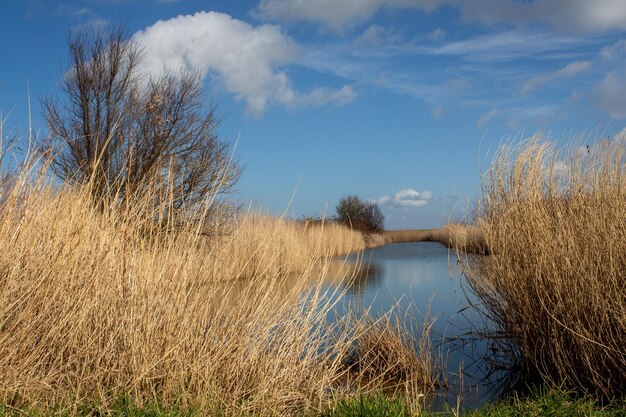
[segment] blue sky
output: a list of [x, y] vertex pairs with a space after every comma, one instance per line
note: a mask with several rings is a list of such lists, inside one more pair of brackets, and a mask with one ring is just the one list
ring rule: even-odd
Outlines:
[[100, 29], [112, 23], [125, 22], [133, 39], [145, 48], [144, 70], [155, 73], [168, 69], [195, 68], [201, 72], [210, 100], [225, 118], [220, 130], [222, 138], [233, 141], [239, 137], [237, 156], [246, 166], [235, 197], [243, 204], [278, 214], [288, 208], [289, 216], [317, 215], [326, 207], [331, 214], [340, 196], [353, 193], [379, 202], [386, 216], [388, 228], [436, 227], [467, 207], [480, 193], [480, 166], [500, 142], [542, 131], [563, 142], [578, 134], [591, 141], [623, 131], [626, 120], [626, 0], [266, 0], [244, 1], [174, 0], [2, 0], [0, 7], [0, 105], [5, 121], [4, 128], [24, 135], [28, 127], [27, 83], [31, 93], [34, 131], [46, 135], [37, 98], [58, 93], [58, 79], [65, 67], [67, 34], [84, 28]]

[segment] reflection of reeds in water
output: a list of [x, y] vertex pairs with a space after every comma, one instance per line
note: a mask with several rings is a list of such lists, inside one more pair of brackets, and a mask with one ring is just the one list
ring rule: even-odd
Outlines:
[[355, 261], [351, 261], [339, 259], [334, 259], [329, 262], [320, 264], [320, 274], [324, 276], [324, 282], [327, 284], [333, 284], [342, 286], [346, 288], [351, 295], [360, 295], [367, 289], [373, 289], [377, 288], [384, 276], [384, 265], [371, 263], [367, 262], [367, 260], [359, 259]]
[[572, 148], [563, 152], [557, 151], [553, 144], [536, 139], [513, 148], [502, 148], [485, 176], [482, 210], [479, 214], [483, 233], [493, 255], [485, 257], [460, 257], [471, 287], [480, 300], [483, 312], [495, 325], [498, 332], [488, 334], [514, 366], [529, 377], [607, 396], [622, 395], [626, 392], [626, 232], [626, 139], [622, 136], [613, 141], [604, 141], [588, 149]]
[[[392, 374], [411, 401], [432, 388], [432, 381], [427, 381], [430, 350], [416, 351], [402, 342], [402, 331], [379, 322], [375, 327], [356, 319], [353, 326], [358, 332], [343, 332], [325, 320], [335, 301], [322, 291], [323, 285], [311, 274], [323, 253], [347, 250], [331, 243], [334, 238], [318, 228], [307, 237], [287, 222], [255, 219], [241, 223], [232, 235], [209, 240], [197, 234], [195, 224], [183, 225], [175, 232], [154, 228], [139, 209], [120, 208], [105, 202], [97, 210], [91, 202], [89, 186], [56, 190], [45, 182], [44, 177], [30, 178], [23, 174], [10, 186], [2, 190], [0, 221], [0, 400], [37, 402], [44, 407], [58, 401], [73, 402], [97, 401], [106, 405], [120, 396], [129, 396], [138, 401], [155, 400], [162, 404], [194, 405], [209, 415], [290, 415], [315, 412], [351, 390], [342, 389], [348, 381], [366, 381], [365, 392], [377, 391]], [[344, 359], [361, 338], [375, 338], [380, 334], [387, 354], [413, 358], [403, 366], [398, 360], [385, 359], [384, 365], [377, 365], [376, 356], [369, 355], [358, 371], [346, 367]], [[286, 291], [283, 277], [294, 271], [301, 271]], [[306, 299], [300, 295], [316, 283]]]

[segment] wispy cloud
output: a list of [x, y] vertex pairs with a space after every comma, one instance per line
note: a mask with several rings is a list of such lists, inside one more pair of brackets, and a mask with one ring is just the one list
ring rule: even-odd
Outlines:
[[193, 15], [179, 16], [168, 20], [160, 21], [133, 36], [134, 40], [145, 48], [144, 70], [149, 73], [157, 74], [167, 70], [198, 70], [203, 78], [210, 73], [215, 74], [226, 90], [234, 95], [236, 99], [245, 102], [249, 114], [260, 116], [271, 102], [293, 108], [331, 104], [344, 105], [355, 99], [356, 93], [352, 87], [346, 86], [336, 89], [320, 87], [304, 92], [295, 89], [283, 67], [298, 61], [300, 53], [298, 44], [275, 25], [254, 26], [223, 13], [211, 12], [199, 12]]
[[87, 7], [77, 7], [70, 4], [63, 3], [58, 5], [53, 13], [59, 16], [64, 16], [71, 24], [70, 30], [77, 31], [84, 29], [92, 29], [97, 31], [103, 29], [111, 23], [110, 19], [103, 18], [97, 13], [94, 10]]
[[305, 21], [316, 23], [336, 32], [343, 32], [369, 19], [381, 8], [416, 8], [432, 10], [431, 6], [424, 8], [424, 3], [432, 2], [432, 0], [417, 2], [409, 0], [283, 0], [262, 0], [255, 12], [256, 16], [262, 19], [283, 21], [289, 23]]
[[362, 34], [357, 37], [355, 41], [357, 45], [363, 45], [368, 47], [373, 46], [385, 45], [393, 43], [400, 39], [398, 35], [392, 30], [381, 26], [377, 24], [373, 24], [368, 27]]
[[592, 62], [588, 60], [584, 60], [571, 63], [555, 71], [538, 75], [529, 79], [522, 84], [520, 91], [522, 94], [526, 94], [531, 91], [551, 82], [560, 79], [570, 77], [583, 72], [587, 71], [592, 68]]
[[479, 128], [484, 126], [488, 123], [493, 119], [501, 115], [502, 114], [502, 110], [498, 108], [496, 108], [487, 112], [480, 117], [477, 123], [477, 125]]
[[556, 51], [570, 50], [573, 52], [580, 49], [581, 44], [588, 44], [592, 41], [570, 36], [556, 36], [552, 34], [543, 32], [510, 31], [477, 36], [467, 39], [447, 43], [437, 46], [413, 48], [413, 52], [434, 55], [444, 55], [462, 57], [468, 60], [482, 62], [508, 61], [513, 59], [526, 58], [550, 54]]
[[[366, 45], [349, 39], [304, 46], [300, 64], [348, 80], [355, 85], [364, 85], [415, 98], [425, 103], [434, 119], [442, 117], [444, 105], [446, 113], [453, 114], [461, 108], [482, 112], [482, 116], [476, 116], [478, 127], [482, 127], [498, 116], [507, 120], [511, 126], [520, 126], [537, 121], [554, 120], [574, 104], [566, 96], [574, 89], [578, 90], [575, 97], [579, 101], [589, 97], [589, 89], [603, 73], [616, 70], [620, 60], [597, 59], [603, 47], [611, 46], [612, 54], [623, 44], [616, 42], [615, 36], [591, 36], [557, 35], [546, 32], [520, 30], [516, 31], [494, 32], [462, 39], [448, 40], [449, 35], [444, 41], [434, 44], [424, 36], [405, 37], [401, 34], [388, 41], [380, 41], [383, 30], [375, 25], [364, 31], [376, 41]], [[539, 88], [551, 83], [557, 83], [563, 90]], [[550, 114], [536, 115], [536, 109], [550, 110]], [[555, 69], [544, 73], [546, 67]], [[539, 90], [532, 97], [528, 93]], [[518, 109], [517, 115], [509, 109]], [[409, 71], [408, 62], [414, 70]]]
[[429, 33], [427, 36], [429, 39], [435, 42], [440, 41], [444, 39], [446, 34], [444, 30], [440, 28], [436, 28], [436, 29]]
[[445, 109], [443, 105], [441, 104], [437, 104], [431, 109], [430, 113], [433, 118], [437, 120], [441, 119], [444, 113]]
[[596, 87], [594, 91], [594, 97], [599, 106], [608, 112], [612, 117], [620, 119], [626, 119], [626, 78], [623, 77], [615, 73], [608, 73]]
[[600, 54], [602, 58], [612, 60], [620, 57], [626, 55], [626, 39], [621, 39], [613, 44], [605, 46], [601, 50]]
[[[332, 0], [291, 1], [283, 0], [261, 0], [256, 12], [260, 18], [292, 22], [299, 21], [315, 22], [342, 33], [343, 37], [334, 37], [331, 43], [326, 41], [302, 47], [298, 64], [345, 79], [354, 85], [366, 86], [416, 98], [425, 103], [433, 119], [441, 118], [444, 112], [451, 114], [460, 108], [472, 108], [483, 112], [476, 123], [480, 128], [496, 118], [501, 118], [516, 126], [536, 120], [557, 117], [574, 103], [556, 89], [536, 91], [555, 82], [568, 94], [575, 86], [577, 101], [590, 97], [589, 89], [601, 74], [617, 69], [618, 57], [626, 53], [626, 41], [615, 39], [614, 34], [601, 34], [623, 24], [606, 13], [617, 16], [626, 11], [626, 3], [612, 0], [599, 1], [592, 7], [582, 0], [544, 0], [540, 2], [504, 2], [497, 0], [479, 2], [463, 0], [347, 0], [334, 9], [321, 7]], [[379, 20], [371, 22], [362, 29], [351, 31], [358, 24], [367, 22], [381, 9], [407, 8], [429, 13], [444, 5], [459, 10], [462, 22], [479, 22], [490, 30], [461, 39], [456, 31], [447, 32], [446, 26], [421, 34], [397, 32], [381, 25]], [[581, 24], [569, 31], [556, 21], [562, 17]], [[464, 80], [463, 89], [452, 85], [452, 80]], [[536, 109], [550, 110], [550, 114], [538, 115]], [[512, 107], [520, 110], [518, 114], [511, 113]], [[490, 26], [501, 21], [507, 25]], [[545, 101], [534, 102], [539, 96]], [[554, 70], [544, 73], [546, 67]]]

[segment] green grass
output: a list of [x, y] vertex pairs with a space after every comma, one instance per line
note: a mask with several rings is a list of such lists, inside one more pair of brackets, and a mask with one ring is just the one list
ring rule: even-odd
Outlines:
[[0, 417], [16, 417], [20, 416], [39, 417], [198, 417], [207, 415], [198, 410], [186, 410], [176, 407], [164, 407], [154, 403], [139, 405], [133, 401], [126, 398], [121, 398], [107, 408], [97, 404], [86, 404], [73, 407], [69, 407], [57, 406], [45, 412], [35, 405], [15, 407], [9, 406], [4, 404], [0, 405]]
[[[526, 398], [514, 397], [504, 401], [488, 405], [477, 410], [461, 412], [461, 416], [466, 417], [618, 417], [626, 417], [626, 411], [623, 403], [602, 407], [597, 405], [595, 401], [590, 398], [572, 399], [566, 392], [558, 390], [550, 390], [543, 392], [537, 392]], [[379, 396], [377, 397], [362, 397], [347, 401], [341, 401], [334, 410], [325, 413], [322, 417], [408, 417], [412, 415], [405, 402], [400, 399]], [[422, 417], [454, 417], [458, 415], [451, 410], [440, 412], [423, 412]]]
[[622, 417], [626, 416], [626, 412], [623, 407], [616, 404], [609, 406], [601, 407], [593, 400], [589, 398], [573, 399], [566, 393], [558, 390], [551, 390], [540, 394], [535, 394], [527, 398], [521, 398], [515, 397], [506, 401], [495, 404], [489, 405], [473, 412], [466, 413], [465, 416], [470, 417], [541, 417], [545, 416], [556, 417]]
[[[591, 398], [572, 399], [566, 392], [556, 389], [540, 392], [536, 392], [528, 397], [512, 397], [507, 400], [485, 406], [477, 410], [461, 412], [460, 417], [626, 417], [626, 403], [622, 402], [606, 406], [600, 406]], [[58, 407], [46, 412], [39, 411], [36, 406], [16, 408], [0, 404], [0, 417], [30, 416], [35, 417], [187, 417], [213, 416], [220, 417], [226, 414], [196, 410], [186, 410], [175, 407], [162, 407], [154, 403], [140, 406], [132, 401], [123, 398], [106, 408], [95, 405], [85, 405], [74, 408]], [[409, 417], [417, 415], [425, 417], [459, 417], [453, 410], [438, 412], [424, 412], [420, 414], [413, 414], [405, 401], [397, 396], [393, 398], [380, 395], [378, 396], [364, 396], [339, 401], [336, 406], [320, 414], [305, 417]]]
[[382, 396], [376, 396], [366, 397], [362, 396], [355, 399], [340, 401], [335, 409], [322, 414], [323, 417], [409, 417], [412, 415], [405, 401], [399, 398], [390, 398]]

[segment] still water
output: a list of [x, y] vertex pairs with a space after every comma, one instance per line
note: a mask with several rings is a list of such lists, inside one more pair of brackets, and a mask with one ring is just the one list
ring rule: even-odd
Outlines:
[[[469, 339], [469, 334], [479, 328], [482, 322], [479, 315], [467, 305], [475, 301], [464, 282], [455, 254], [438, 243], [422, 242], [390, 244], [354, 255], [333, 260], [337, 264], [351, 263], [362, 265], [356, 277], [344, 293], [337, 309], [337, 314], [350, 310], [368, 308], [375, 317], [394, 308], [401, 313], [409, 309], [419, 322], [426, 315], [434, 319], [432, 339], [436, 352], [441, 358], [442, 371], [449, 387], [440, 393], [437, 402], [437, 409], [447, 405], [455, 406], [460, 393], [463, 408], [475, 408], [492, 398], [494, 377], [486, 378], [486, 367], [481, 359], [487, 349], [486, 342], [463, 343]], [[415, 329], [422, 328], [418, 322]]]

